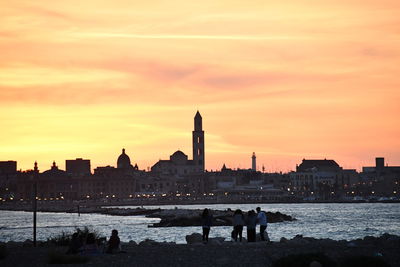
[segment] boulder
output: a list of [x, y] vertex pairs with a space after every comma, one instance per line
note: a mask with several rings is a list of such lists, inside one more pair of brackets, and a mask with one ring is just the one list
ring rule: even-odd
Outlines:
[[287, 243], [288, 240], [284, 237], [281, 237], [280, 242], [281, 243]]
[[312, 261], [309, 266], [312, 267], [322, 267], [323, 266], [320, 262], [316, 261]]
[[32, 241], [29, 239], [28, 239], [24, 241], [22, 245], [22, 247], [32, 247], [33, 245], [33, 241]]
[[153, 240], [149, 239], [146, 239], [138, 244], [141, 246], [147, 246], [154, 245], [158, 245], [159, 243]]
[[200, 243], [202, 242], [202, 235], [198, 233], [194, 233], [190, 235], [186, 235], [185, 239], [186, 239], [187, 244], [191, 244]]
[[214, 237], [216, 238], [211, 238], [209, 239], [209, 243], [213, 245], [219, 245], [223, 244], [223, 243], [225, 239], [226, 238], [220, 237]]
[[17, 242], [13, 241], [8, 241], [7, 243], [7, 247], [14, 248], [15, 247], [19, 247], [21, 244]]

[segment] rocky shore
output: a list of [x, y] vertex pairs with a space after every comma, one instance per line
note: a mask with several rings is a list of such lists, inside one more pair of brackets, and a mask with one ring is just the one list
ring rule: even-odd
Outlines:
[[[77, 213], [100, 214], [118, 216], [145, 216], [151, 218], [161, 218], [160, 222], [148, 226], [150, 227], [164, 227], [201, 226], [201, 220], [200, 215], [203, 211], [199, 209], [167, 209], [125, 208], [106, 207], [96, 206], [76, 206], [72, 207], [70, 206], [44, 206], [38, 207], [38, 211], [43, 212], [56, 212]], [[228, 209], [226, 210], [212, 210], [213, 218], [213, 226], [231, 226], [232, 224], [233, 210]], [[277, 212], [267, 212], [268, 223], [272, 223], [297, 220], [289, 215], [288, 215]], [[10, 210], [32, 211], [31, 206], [21, 206], [17, 207], [10, 207]]]
[[[299, 236], [289, 240], [283, 238], [278, 242], [258, 242], [254, 243], [225, 241], [221, 238], [211, 239], [208, 244], [203, 244], [194, 234], [188, 240], [190, 244], [182, 245], [171, 243], [159, 243], [149, 240], [144, 241], [139, 244], [134, 242], [124, 243], [122, 248], [127, 253], [115, 254], [103, 254], [89, 257], [89, 263], [77, 265], [88, 266], [356, 266], [357, 262], [364, 264], [359, 266], [400, 266], [400, 237], [387, 234], [377, 237], [368, 236], [364, 238], [350, 241], [337, 241], [329, 239], [317, 239]], [[22, 243], [9, 242], [0, 246], [6, 247], [7, 252], [5, 258], [0, 259], [0, 266], [48, 266], [49, 253], [59, 252], [62, 256], [68, 248], [54, 246], [48, 243], [39, 243], [35, 249], [30, 241]], [[290, 261], [294, 256], [295, 262], [290, 265]]]
[[[146, 215], [146, 217], [159, 218], [161, 219], [161, 221], [150, 226], [151, 227], [166, 227], [189, 226], [201, 226], [201, 214], [202, 210], [173, 209], [168, 210], [162, 210]], [[213, 226], [231, 226], [234, 211], [229, 209], [224, 211], [218, 210], [212, 210], [211, 212], [213, 216]], [[269, 223], [274, 223], [288, 221], [292, 221], [296, 220], [296, 219], [288, 215], [277, 212], [266, 212], [267, 217]]]

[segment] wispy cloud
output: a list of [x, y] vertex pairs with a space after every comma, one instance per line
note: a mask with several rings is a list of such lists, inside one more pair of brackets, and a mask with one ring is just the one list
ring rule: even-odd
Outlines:
[[182, 34], [143, 34], [123, 33], [101, 32], [79, 32], [77, 33], [72, 33], [70, 36], [80, 38], [117, 38], [140, 39], [180, 39], [197, 40], [195, 39], [203, 40], [243, 40], [254, 41], [277, 40], [282, 40], [309, 39], [305, 36], [296, 36], [282, 35], [268, 36], [246, 35], [204, 35]]

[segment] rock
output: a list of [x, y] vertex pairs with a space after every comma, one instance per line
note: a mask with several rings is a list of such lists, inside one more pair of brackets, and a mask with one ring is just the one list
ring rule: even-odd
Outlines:
[[32, 241], [29, 239], [28, 239], [24, 241], [22, 245], [24, 247], [32, 247], [33, 245], [33, 241]]
[[280, 242], [281, 243], [287, 243], [288, 240], [284, 237], [281, 237]]
[[131, 245], [136, 245], [138, 244], [134, 241], [130, 240], [128, 244]]
[[15, 247], [19, 247], [20, 245], [20, 243], [12, 241], [8, 241], [7, 243], [7, 247], [11, 247], [11, 248]]
[[353, 242], [349, 242], [347, 245], [347, 247], [357, 247], [357, 245]]
[[209, 242], [208, 243], [212, 245], [221, 245], [222, 243], [218, 240], [209, 240]]
[[157, 245], [159, 244], [155, 241], [150, 239], [147, 239], [139, 243], [140, 246], [144, 246], [142, 245], [146, 246], [153, 245]]
[[223, 243], [225, 239], [226, 238], [221, 237], [217, 237], [215, 238], [211, 238], [209, 239], [209, 243], [213, 245], [219, 245], [223, 244]]
[[311, 242], [304, 238], [303, 237], [302, 235], [296, 235], [294, 238], [288, 241], [290, 244], [297, 245], [302, 245], [310, 243]]
[[231, 259], [227, 257], [224, 257], [216, 259], [217, 266], [218, 265], [228, 265], [231, 261]]
[[312, 261], [309, 266], [310, 267], [322, 267], [322, 264], [317, 261]]
[[269, 236], [267, 235], [265, 235], [265, 239], [267, 240], [263, 241], [261, 240], [261, 236], [257, 231], [256, 236], [256, 242], [265, 242], [269, 241]]
[[185, 239], [186, 239], [187, 244], [191, 244], [200, 243], [202, 242], [202, 235], [198, 233], [194, 233], [190, 235], [186, 235]]
[[[196, 210], [174, 209], [168, 209], [164, 210], [154, 211], [146, 215], [146, 217], [157, 218], [161, 219], [159, 223], [154, 223], [153, 225], [149, 225], [149, 227], [164, 227], [187, 226], [201, 226], [201, 216], [202, 210]], [[224, 211], [218, 210], [212, 210], [211, 213], [213, 216], [213, 226], [231, 226], [233, 217], [233, 211], [229, 209]], [[296, 220], [288, 215], [283, 214], [279, 212], [273, 213], [267, 211], [267, 218], [269, 223], [273, 223], [287, 221], [291, 221]]]
[[363, 239], [363, 241], [367, 242], [371, 242], [372, 243], [376, 241], [376, 238], [372, 236], [365, 236]]

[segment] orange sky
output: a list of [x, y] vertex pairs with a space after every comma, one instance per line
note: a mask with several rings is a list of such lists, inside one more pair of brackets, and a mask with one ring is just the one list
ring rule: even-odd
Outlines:
[[384, 156], [390, 165], [400, 165], [400, 4], [399, 0], [249, 1], [53, 1], [12, 1], [1, 3], [0, 15], [0, 160], [18, 160], [18, 168], [29, 169], [37, 159], [41, 171], [48, 169], [54, 159], [63, 170], [67, 159], [81, 157], [91, 159], [92, 167], [115, 164], [123, 146], [133, 162], [143, 169], [153, 165], [159, 159], [166, 159], [179, 148], [191, 157], [191, 134], [195, 112], [200, 109], [206, 134], [206, 169], [216, 169], [222, 166], [247, 168], [251, 166], [251, 152], [256, 151], [259, 169], [264, 164], [268, 171], [290, 171], [304, 158], [334, 158], [342, 167], [353, 168], [374, 164], [374, 156]]

